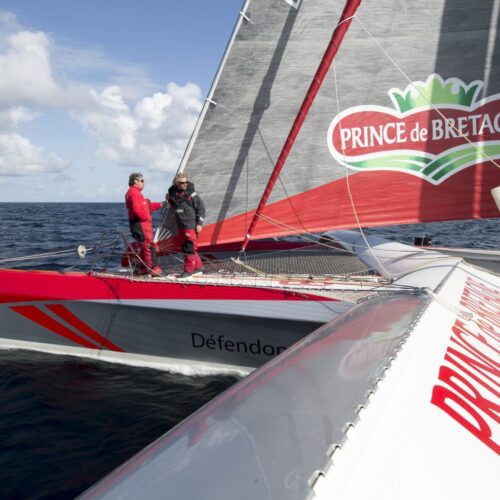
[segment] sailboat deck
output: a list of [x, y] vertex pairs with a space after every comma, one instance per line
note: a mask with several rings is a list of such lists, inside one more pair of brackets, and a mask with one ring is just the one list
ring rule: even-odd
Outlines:
[[[300, 276], [313, 279], [336, 276], [341, 276], [347, 278], [354, 276], [374, 276], [373, 272], [354, 255], [348, 251], [324, 245], [316, 245], [308, 247], [290, 250], [267, 252], [256, 252], [236, 258], [215, 259], [211, 256], [203, 256], [203, 270], [205, 274], [230, 275], [239, 275], [243, 274], [265, 276], [273, 275]], [[165, 274], [172, 274], [181, 273], [183, 268], [183, 257], [180, 253], [161, 258], [160, 264]]]
[[184, 279], [178, 279], [183, 271], [183, 256], [179, 254], [165, 256], [160, 259], [162, 270], [162, 277], [126, 275], [127, 279], [137, 281], [173, 282], [213, 286], [260, 287], [285, 290], [300, 293], [310, 293], [335, 299], [353, 302], [374, 294], [376, 289], [382, 285], [387, 284], [385, 280], [366, 267], [358, 258], [349, 252], [322, 245], [284, 251], [253, 253], [240, 259], [228, 258], [217, 260], [204, 257], [203, 273]]

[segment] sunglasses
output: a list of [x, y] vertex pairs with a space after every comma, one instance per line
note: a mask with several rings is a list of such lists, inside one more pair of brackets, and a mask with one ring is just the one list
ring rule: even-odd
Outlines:
[[138, 182], [145, 182], [145, 180], [143, 179], [137, 179]]
[[188, 181], [183, 181], [181, 182], [177, 182], [177, 184], [188, 184]]

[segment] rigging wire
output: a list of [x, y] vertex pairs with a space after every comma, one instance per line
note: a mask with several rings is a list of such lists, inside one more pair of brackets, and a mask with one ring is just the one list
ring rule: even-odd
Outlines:
[[[70, 249], [43, 253], [17, 257], [8, 258], [0, 259], [0, 264], [12, 262], [32, 260], [42, 259], [47, 258], [56, 257], [60, 257], [66, 255], [70, 255], [79, 252], [79, 247], [75, 249]], [[93, 247], [85, 249], [88, 251], [92, 251]]]
[[[353, 16], [347, 17], [350, 12], [355, 12], [361, 1], [357, 0], [351, 3], [347, 3], [344, 8], [341, 17], [334, 30], [331, 38], [318, 67], [305, 95], [284, 143], [272, 173], [267, 183], [242, 243], [241, 249], [245, 250], [252, 236], [261, 212], [262, 212], [271, 194], [279, 174], [283, 168], [317, 95], [321, 88], [324, 79], [328, 72], [330, 66], [348, 29]], [[342, 26], [345, 22], [346, 26]]]
[[[306, 228], [302, 222], [301, 223], [301, 218], [295, 207], [291, 201], [291, 198], [289, 194], [280, 172], [277, 179], [282, 188], [289, 206], [294, 213], [297, 220], [299, 221], [303, 231], [307, 232]], [[261, 132], [260, 128], [258, 128], [258, 133], [269, 160], [274, 169], [275, 163], [272, 157], [266, 142]], [[258, 214], [259, 216], [262, 214]]]
[[[320, 242], [321, 234], [319, 237], [316, 233], [306, 232], [302, 233], [294, 234], [294, 237], [317, 244], [319, 246], [331, 248], [331, 244]], [[276, 227], [293, 232], [298, 231], [297, 227], [287, 224], [272, 218], [262, 213], [260, 217]], [[396, 253], [400, 253], [403, 255], [408, 255], [408, 250], [400, 249], [380, 249], [379, 252], [387, 252], [392, 254]], [[349, 244], [340, 238], [335, 237], [335, 241], [341, 244]], [[366, 250], [370, 249], [370, 244], [364, 245], [357, 245], [358, 247]], [[417, 253], [424, 255], [424, 250], [416, 250]]]
[[[354, 216], [359, 230], [367, 249], [383, 271], [389, 276], [394, 277], [399, 275], [389, 272], [381, 262], [371, 247], [365, 235], [359, 219], [351, 189], [349, 179], [350, 176], [347, 165], [344, 145], [341, 140], [342, 153], [344, 160], [343, 162], [344, 166], [346, 185], [349, 199]], [[337, 112], [340, 117], [340, 102], [338, 92], [337, 74], [335, 61], [334, 59], [333, 64], [334, 83], [337, 111]], [[339, 119], [339, 124], [340, 132], [342, 135], [342, 119]]]

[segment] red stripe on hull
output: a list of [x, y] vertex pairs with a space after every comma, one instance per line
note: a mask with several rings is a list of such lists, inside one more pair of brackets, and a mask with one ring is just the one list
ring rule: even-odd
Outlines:
[[70, 273], [62, 274], [58, 272], [44, 271], [32, 271], [0, 270], [0, 303], [45, 301], [80, 300], [109, 300], [113, 301], [128, 300], [245, 300], [280, 301], [320, 301], [325, 302], [338, 300], [307, 294], [261, 288], [250, 287], [211, 285], [132, 280], [124, 278], [104, 277], [99, 277], [81, 273]]
[[48, 329], [60, 336], [63, 337], [72, 342], [87, 348], [98, 349], [98, 347], [90, 342], [86, 339], [79, 336], [40, 310], [35, 306], [27, 305], [29, 306], [13, 306], [11, 309], [21, 315], [44, 328]]
[[110, 350], [120, 352], [124, 352], [124, 350], [115, 345], [89, 326], [76, 316], [64, 306], [59, 304], [46, 304], [46, 307], [55, 314], [79, 331], [99, 344], [100, 347], [105, 347]]

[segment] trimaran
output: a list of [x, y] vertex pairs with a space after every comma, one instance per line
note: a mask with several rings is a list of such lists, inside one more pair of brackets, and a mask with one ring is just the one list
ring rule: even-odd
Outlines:
[[[246, 371], [262, 366], [89, 491], [87, 497], [154, 498], [466, 498], [495, 493], [500, 448], [499, 377], [500, 303], [497, 251], [468, 253], [490, 271], [464, 262], [460, 253], [442, 253], [366, 236], [362, 228], [406, 223], [499, 217], [494, 197], [500, 183], [500, 72], [498, 43], [499, 0], [378, 0], [271, 0], [246, 0], [181, 164], [208, 203], [211, 218], [200, 239], [206, 274], [184, 282], [175, 280], [179, 259], [170, 213], [165, 213], [156, 238], [166, 276], [158, 279], [109, 272], [75, 273], [0, 270], [1, 335], [4, 345], [131, 361]], [[124, 261], [135, 260], [129, 249]]]

